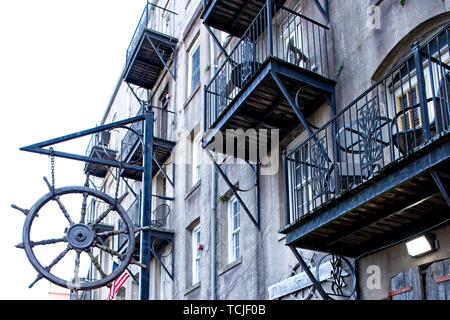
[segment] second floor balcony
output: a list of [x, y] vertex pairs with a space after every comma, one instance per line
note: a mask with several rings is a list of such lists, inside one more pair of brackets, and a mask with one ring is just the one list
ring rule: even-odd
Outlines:
[[[115, 160], [117, 156], [117, 151], [113, 149], [110, 145], [111, 133], [106, 131], [96, 134], [92, 135], [91, 139], [86, 150], [86, 156], [93, 158], [97, 158], [105, 160]], [[85, 168], [85, 173], [89, 174], [93, 176], [104, 178], [108, 172], [108, 166], [94, 163], [86, 163]]]
[[285, 177], [287, 196], [286, 227], [287, 243], [303, 248], [340, 254], [355, 257], [432, 227], [446, 220], [448, 215], [445, 185], [450, 183], [450, 58], [449, 54], [450, 38], [450, 24], [423, 44], [416, 43], [411, 54], [299, 146], [285, 154]]
[[[171, 152], [175, 146], [173, 131], [173, 126], [175, 115], [175, 113], [169, 109], [168, 105], [164, 105], [161, 107], [152, 107], [154, 114], [153, 157], [154, 155], [153, 174], [154, 175], [159, 171], [161, 165], [171, 156]], [[142, 165], [143, 160], [142, 139], [144, 125], [143, 121], [133, 123], [131, 127], [134, 130], [129, 130], [126, 134], [121, 143], [121, 147], [120, 160], [135, 165]], [[141, 180], [143, 173], [131, 170], [122, 170], [122, 177], [138, 180]], [[136, 115], [137, 116], [143, 114], [143, 109], [141, 108]], [[154, 163], [156, 159], [158, 163]]]
[[[205, 117], [206, 127], [223, 131], [230, 129], [279, 129], [283, 139], [300, 126], [298, 116], [299, 111], [307, 118], [324, 103], [333, 99], [335, 82], [329, 78], [332, 76], [328, 46], [329, 28], [301, 14], [274, 2], [268, 1], [260, 10], [223, 63], [218, 69], [205, 91]], [[205, 135], [204, 146], [212, 142], [213, 136]], [[291, 104], [297, 92], [298, 107]], [[290, 95], [293, 99], [288, 99], [285, 95]]]
[[[150, 213], [150, 225], [155, 244], [160, 242], [160, 239], [172, 239], [174, 232], [170, 222], [170, 217], [173, 205], [172, 204], [174, 199], [170, 197], [154, 195], [152, 199], [154, 209]], [[137, 197], [129, 207], [127, 212], [135, 228], [140, 227], [141, 211], [141, 197]], [[118, 250], [124, 250], [127, 239], [126, 235], [120, 235], [118, 241]], [[137, 233], [136, 242], [136, 255], [139, 251], [139, 233]], [[124, 228], [124, 226], [119, 224], [118, 228], [119, 230]]]

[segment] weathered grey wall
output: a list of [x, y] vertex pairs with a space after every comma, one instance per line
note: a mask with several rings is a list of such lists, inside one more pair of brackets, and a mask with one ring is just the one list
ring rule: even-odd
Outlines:
[[[368, 88], [375, 77], [380, 76], [406, 52], [413, 39], [420, 38], [434, 27], [449, 19], [450, 0], [409, 0], [403, 8], [397, 0], [385, 0], [380, 4], [381, 30], [371, 30], [367, 28], [367, 9], [371, 1], [330, 0], [330, 34], [328, 46], [332, 70], [337, 70], [337, 66], [344, 65], [341, 74], [333, 76], [337, 82], [337, 108], [342, 108]], [[217, 290], [219, 299], [268, 299], [268, 287], [288, 277], [295, 260], [278, 231], [283, 228], [284, 206], [283, 184], [281, 172], [277, 175], [261, 177], [261, 231], [257, 230], [241, 208], [242, 259], [229, 266], [227, 262], [226, 234], [227, 212], [226, 201], [232, 194], [220, 176], [218, 180], [218, 235], [217, 243], [218, 263]], [[190, 184], [190, 165], [176, 164], [175, 169], [176, 185], [173, 193], [176, 198], [170, 218], [175, 231], [175, 281], [166, 285], [174, 299], [210, 299], [210, 251], [212, 246], [209, 229], [210, 224], [211, 166], [204, 163], [201, 168], [201, 180], [194, 188]], [[176, 113], [174, 125], [177, 145], [172, 160], [176, 163], [190, 152], [185, 140], [177, 131], [184, 130], [191, 133], [198, 126], [203, 130], [203, 88], [211, 78], [209, 34], [199, 19], [201, 0], [185, 1], [175, 1], [171, 8], [179, 14], [177, 22], [177, 36], [179, 40], [177, 60], [177, 78], [175, 83], [164, 71], [160, 82], [154, 90], [156, 99], [168, 82], [173, 109]], [[388, 275], [383, 281], [383, 289], [375, 292], [368, 291], [361, 287], [361, 297], [365, 299], [377, 299], [385, 296], [388, 278], [409, 265], [424, 262], [449, 255], [450, 241], [447, 228], [439, 232], [442, 249], [435, 255], [428, 256], [422, 260], [410, 260], [401, 245], [361, 260], [359, 266], [361, 281], [365, 281], [364, 271], [369, 264], [377, 263]], [[200, 37], [201, 55], [201, 86], [194, 94], [187, 96], [187, 52], [196, 37]], [[191, 277], [190, 227], [199, 221], [201, 225], [201, 241], [205, 246], [201, 260], [201, 284], [192, 288]], [[230, 180], [241, 187], [250, 185], [254, 179], [251, 172], [243, 174], [249, 168], [245, 165], [228, 167]], [[115, 113], [119, 119], [129, 116], [124, 109], [126, 89], [121, 88], [106, 118], [106, 122], [112, 121]], [[303, 14], [325, 23], [313, 1], [303, 0]], [[329, 119], [329, 108], [325, 104], [309, 119], [315, 124], [322, 124]], [[255, 199], [253, 191], [242, 194], [252, 213], [255, 214]], [[307, 135], [301, 134], [289, 147], [298, 144]], [[133, 188], [140, 189], [140, 184], [136, 183]], [[131, 298], [131, 288], [129, 288], [127, 297]], [[153, 270], [159, 269], [152, 262]], [[289, 1], [292, 6], [298, 1]], [[413, 36], [405, 37], [413, 31]], [[308, 258], [312, 253], [304, 253]], [[155, 273], [151, 279], [155, 282]]]
[[[406, 249], [406, 245], [402, 243], [362, 259], [357, 263], [358, 269], [360, 298], [364, 300], [377, 300], [387, 298], [390, 290], [390, 281], [392, 277], [412, 267], [425, 266], [433, 262], [450, 258], [450, 225], [434, 232], [439, 245], [438, 251], [419, 258], [413, 258], [409, 256]], [[379, 266], [382, 275], [379, 289], [368, 289], [372, 287], [366, 283], [373, 272], [368, 266]]]

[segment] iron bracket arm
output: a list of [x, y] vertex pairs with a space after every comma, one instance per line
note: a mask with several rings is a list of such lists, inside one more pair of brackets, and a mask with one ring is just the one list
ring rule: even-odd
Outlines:
[[223, 171], [221, 167], [216, 162], [213, 156], [209, 150], [205, 149], [206, 152], [213, 164], [217, 169], [219, 173], [232, 192], [252, 222], [257, 228], [259, 231], [260, 229], [260, 222], [256, 220], [258, 219], [259, 221], [259, 218], [255, 219], [251, 212], [243, 200], [240, 196], [235, 187], [231, 182]]

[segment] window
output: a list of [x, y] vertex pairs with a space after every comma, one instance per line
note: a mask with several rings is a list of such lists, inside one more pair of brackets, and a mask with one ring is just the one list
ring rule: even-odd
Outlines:
[[[294, 15], [289, 15], [288, 18], [284, 19], [280, 26], [281, 30], [280, 30], [283, 34], [285, 50], [284, 51], [286, 55], [286, 60], [291, 63], [299, 66], [303, 68], [307, 68], [307, 64], [309, 59], [306, 55], [305, 48], [305, 43], [303, 38], [305, 25], [302, 24], [302, 20], [300, 16]], [[296, 12], [301, 12], [300, 3], [295, 9]]]
[[[303, 215], [307, 213], [313, 209], [313, 201], [311, 178], [311, 161], [308, 147], [304, 147], [295, 153], [295, 189], [296, 207], [294, 211], [298, 213], [299, 216]], [[291, 221], [293, 221], [293, 217], [291, 217]]]
[[229, 260], [229, 264], [237, 260], [241, 257], [241, 252], [240, 229], [240, 207], [237, 199], [234, 198], [229, 201], [228, 210], [228, 242], [229, 254], [228, 253]]
[[192, 47], [189, 51], [188, 58], [188, 95], [191, 95], [196, 88], [200, 85], [200, 51], [199, 40], [197, 37], [197, 39]]
[[418, 98], [418, 89], [417, 85], [407, 90], [404, 89], [403, 92], [399, 93], [396, 98], [396, 103], [397, 113], [402, 113], [403, 116], [399, 120], [398, 124], [401, 130], [417, 128], [421, 127], [421, 123], [419, 103]]
[[192, 234], [192, 284], [196, 284], [201, 281], [200, 280], [200, 259], [201, 255], [200, 244], [201, 236], [200, 225], [199, 225], [193, 229]]
[[192, 143], [192, 186], [195, 186], [200, 180], [200, 176], [201, 154], [201, 136], [199, 132], [194, 136]]

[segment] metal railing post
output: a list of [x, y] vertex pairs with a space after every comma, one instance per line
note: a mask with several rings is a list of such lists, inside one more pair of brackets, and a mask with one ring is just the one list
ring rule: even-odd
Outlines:
[[273, 13], [272, 0], [266, 0], [267, 14], [267, 36], [269, 52], [269, 55], [273, 55], [274, 54], [273, 45], [273, 34], [272, 23]]
[[[142, 182], [143, 186], [141, 212], [141, 227], [150, 227], [151, 223], [150, 218], [150, 214], [152, 211], [152, 183], [153, 149], [154, 113], [152, 109], [145, 108], [144, 111], [145, 115], [143, 157], [143, 164], [144, 170]], [[150, 294], [150, 265], [151, 246], [150, 239], [151, 233], [148, 229], [141, 232], [140, 262], [148, 267], [140, 271], [139, 289], [140, 300], [149, 300]]]
[[427, 101], [426, 85], [425, 80], [423, 66], [423, 62], [420, 45], [418, 41], [417, 41], [412, 44], [412, 49], [414, 57], [414, 61], [416, 70], [417, 80], [419, 95], [420, 108], [422, 121], [423, 135], [424, 142], [429, 141], [430, 137], [430, 126], [428, 110]]
[[283, 150], [282, 159], [282, 166], [284, 182], [285, 200], [285, 225], [289, 225], [291, 223], [290, 218], [290, 200], [289, 191], [290, 193], [289, 173], [288, 162], [286, 150]]

